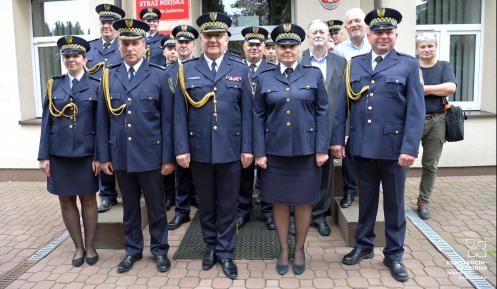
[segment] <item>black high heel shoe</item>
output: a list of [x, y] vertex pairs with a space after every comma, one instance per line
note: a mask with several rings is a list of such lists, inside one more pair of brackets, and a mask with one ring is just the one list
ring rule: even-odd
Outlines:
[[304, 254], [304, 263], [301, 265], [299, 265], [295, 264], [295, 258], [294, 261], [292, 264], [292, 270], [295, 275], [300, 275], [304, 273], [305, 269], [305, 251]]
[[276, 267], [276, 272], [280, 275], [285, 275], [289, 270], [289, 266], [288, 264], [284, 265], [283, 264], [279, 264], [279, 263], [277, 260]]
[[72, 266], [75, 267], [79, 267], [84, 263], [86, 255], [86, 251], [83, 251], [83, 253], [82, 257], [78, 258], [75, 259], [74, 257], [72, 260]]
[[97, 252], [95, 251], [96, 256], [90, 257], [86, 256], [86, 263], [91, 266], [92, 265], [96, 264], [99, 258], [99, 256]]

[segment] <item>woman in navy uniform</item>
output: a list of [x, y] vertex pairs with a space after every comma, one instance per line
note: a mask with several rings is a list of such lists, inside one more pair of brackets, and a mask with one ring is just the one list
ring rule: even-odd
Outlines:
[[261, 73], [258, 78], [253, 111], [254, 149], [257, 164], [261, 169], [262, 200], [273, 204], [273, 213], [280, 244], [280, 254], [275, 270], [282, 275], [287, 273], [289, 262], [288, 230], [290, 214], [290, 206], [294, 206], [296, 229], [296, 242], [292, 267], [294, 274], [302, 274], [305, 269], [305, 258], [304, 245], [311, 219], [312, 205], [318, 202], [320, 194], [321, 167], [328, 159], [329, 134], [328, 127], [328, 99], [321, 71], [317, 68], [298, 64], [301, 43], [305, 37], [305, 31], [299, 26], [292, 24], [283, 24], [274, 29], [271, 36], [277, 46], [277, 54], [280, 64]]
[[158, 32], [158, 28], [161, 16], [160, 10], [154, 7], [145, 7], [140, 12], [140, 19], [148, 24], [151, 29], [148, 31], [145, 39], [148, 47], [146, 52], [149, 63], [153, 63], [158, 65], [165, 66], [166, 63], [162, 54], [162, 46], [161, 44], [164, 37]]
[[[58, 39], [57, 44], [63, 57], [63, 61], [68, 73], [60, 76], [55, 76], [49, 80], [47, 87], [47, 95], [44, 101], [41, 133], [38, 157], [40, 169], [47, 175], [47, 188], [50, 193], [58, 195], [62, 214], [63, 220], [76, 248], [71, 265], [76, 267], [80, 266], [86, 261], [90, 266], [98, 262], [98, 255], [94, 247], [94, 241], [97, 219], [96, 193], [98, 189], [98, 174], [100, 170], [100, 165], [96, 160], [95, 127], [97, 96], [99, 81], [85, 72], [84, 67], [87, 61], [86, 53], [91, 49], [88, 42], [81, 38], [74, 36], [66, 36]], [[77, 205], [77, 196], [80, 199], [85, 238], [83, 243], [80, 224], [80, 216]]]

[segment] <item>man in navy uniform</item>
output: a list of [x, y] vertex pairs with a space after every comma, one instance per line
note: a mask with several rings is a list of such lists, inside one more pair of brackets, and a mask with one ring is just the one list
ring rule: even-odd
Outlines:
[[233, 260], [236, 232], [236, 215], [242, 165], [245, 169], [253, 162], [252, 147], [252, 95], [248, 78], [248, 67], [241, 60], [226, 53], [230, 34], [228, 30], [231, 25], [231, 19], [224, 13], [211, 12], [203, 14], [197, 19], [197, 24], [200, 28], [203, 54], [198, 58], [183, 62], [179, 69], [178, 84], [175, 94], [174, 130], [176, 159], [179, 165], [185, 168], [190, 167], [198, 197], [200, 221], [204, 240], [207, 246], [207, 251], [202, 261], [202, 270], [210, 270], [219, 259], [226, 277], [233, 279], [237, 277], [237, 268]]
[[[263, 59], [265, 47], [265, 40], [268, 35], [268, 31], [261, 27], [245, 27], [241, 32], [244, 39], [243, 49], [245, 56], [246, 63], [249, 68], [249, 77], [252, 91], [255, 95], [256, 84], [258, 75], [262, 72], [276, 66], [268, 63]], [[252, 197], [254, 190], [254, 180], [255, 164], [253, 164], [247, 168], [242, 170], [242, 174], [240, 184], [240, 191], [237, 215], [237, 222], [238, 228], [242, 227], [249, 219], [252, 212]], [[272, 205], [261, 200], [261, 211], [265, 221], [266, 225], [269, 230], [275, 230], [275, 226], [272, 214]]]
[[334, 156], [340, 158], [345, 156], [344, 145], [347, 113], [350, 113], [350, 129], [349, 140], [351, 147], [350, 153], [355, 157], [360, 186], [359, 218], [355, 236], [356, 242], [354, 249], [341, 260], [346, 265], [358, 264], [361, 260], [372, 258], [375, 238], [374, 228], [378, 206], [380, 181], [383, 187], [386, 243], [383, 262], [390, 270], [392, 277], [404, 283], [409, 278], [402, 261], [406, 224], [404, 209], [404, 193], [407, 168], [411, 166], [417, 157], [424, 123], [425, 108], [423, 90], [420, 82], [418, 61], [413, 57], [397, 52], [394, 48], [398, 36], [396, 28], [403, 16], [397, 11], [386, 7], [369, 12], [364, 19], [369, 28], [367, 36], [372, 48], [371, 52], [353, 57], [347, 66], [345, 80], [342, 87], [333, 130], [332, 147]]
[[161, 14], [160, 10], [154, 7], [145, 7], [140, 12], [140, 19], [145, 22], [150, 26], [150, 30], [148, 31], [145, 39], [148, 47], [146, 55], [150, 63], [153, 63], [158, 65], [165, 66], [165, 60], [163, 56], [161, 42], [164, 36], [159, 33], [158, 30]]
[[[195, 189], [190, 169], [177, 166], [175, 171], [176, 179], [175, 213], [174, 218], [168, 224], [168, 230], [174, 230], [178, 228], [183, 224], [190, 221], [190, 208], [192, 203], [197, 204]], [[193, 27], [189, 25], [179, 25], [174, 27], [171, 34], [176, 41], [176, 49], [178, 56], [178, 60], [167, 67], [169, 90], [171, 97], [174, 97], [175, 90], [177, 89], [178, 69], [180, 64], [193, 58], [193, 52], [195, 45], [195, 41], [199, 35], [198, 31]]]
[[[311, 65], [317, 67], [322, 72], [328, 97], [328, 107], [329, 125], [330, 133], [333, 126], [334, 114], [337, 104], [341, 85], [346, 65], [346, 60], [342, 57], [329, 52], [328, 51], [327, 41], [329, 37], [329, 27], [327, 23], [319, 19], [311, 22], [308, 28], [307, 34], [309, 42], [309, 49], [304, 51], [301, 61], [303, 65]], [[330, 154], [330, 158], [322, 167], [322, 173], [319, 202], [314, 204], [312, 212], [312, 224], [317, 227], [318, 231], [321, 236], [330, 236], [331, 230], [326, 221], [326, 217], [329, 212], [331, 204], [331, 194], [329, 189], [331, 180], [330, 176], [333, 165], [333, 159]]]
[[[122, 62], [122, 58], [118, 48], [117, 31], [112, 27], [113, 22], [122, 18], [125, 16], [125, 12], [119, 7], [109, 4], [101, 4], [96, 7], [96, 11], [99, 15], [101, 25], [100, 27], [101, 37], [89, 42], [91, 48], [87, 55], [88, 62], [86, 64], [90, 72], [96, 77], [100, 78], [104, 67]], [[100, 202], [98, 206], [98, 212], [104, 212], [109, 210], [113, 205], [117, 204], [117, 196], [116, 185], [114, 176], [110, 176], [102, 172], [99, 175], [99, 182]]]
[[343, 23], [343, 21], [337, 20], [330, 20], [326, 22], [328, 26], [329, 34], [329, 38], [333, 43], [334, 46], [330, 48], [332, 48], [336, 45], [340, 44], [342, 42], [341, 35], [341, 30]]
[[103, 171], [110, 175], [115, 173], [121, 189], [123, 202], [123, 216], [126, 256], [119, 264], [117, 270], [120, 273], [130, 270], [135, 262], [141, 259], [144, 246], [141, 225], [140, 197], [143, 193], [147, 207], [149, 226], [151, 254], [156, 258], [158, 272], [167, 272], [171, 264], [167, 256], [168, 247], [167, 220], [163, 190], [162, 175], [172, 174], [174, 167], [172, 114], [173, 99], [167, 97], [167, 84], [165, 67], [148, 63], [144, 57], [146, 46], [144, 38], [149, 25], [139, 20], [123, 19], [112, 24], [119, 33], [119, 49], [125, 62], [111, 66], [104, 70], [99, 98], [103, 100], [98, 106], [97, 117], [99, 127], [97, 131], [99, 160], [103, 163]]

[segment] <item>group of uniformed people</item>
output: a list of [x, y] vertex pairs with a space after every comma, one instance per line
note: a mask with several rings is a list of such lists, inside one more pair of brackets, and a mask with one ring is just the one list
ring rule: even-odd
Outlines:
[[[124, 18], [125, 12], [115, 5], [103, 4], [95, 8], [100, 17], [102, 37], [90, 42], [76, 36], [62, 36], [57, 43], [68, 73], [49, 80], [44, 106], [39, 155], [40, 167], [47, 175], [48, 190], [59, 196], [63, 218], [77, 249], [72, 260], [74, 266], [97, 263], [98, 255], [93, 245], [97, 216], [96, 194], [100, 172], [100, 211], [108, 210], [116, 203], [114, 175], [122, 193], [126, 255], [116, 268], [119, 273], [126, 272], [141, 258], [144, 246], [140, 217], [140, 197], [144, 195], [149, 219], [150, 249], [160, 272], [169, 271], [171, 263], [168, 257], [168, 229], [175, 229], [190, 220], [190, 197], [196, 195], [203, 238], [207, 246], [201, 269], [208, 270], [219, 262], [226, 276], [233, 279], [239, 274], [233, 256], [237, 228], [247, 222], [251, 211], [254, 181], [260, 193], [261, 209], [268, 228], [277, 230], [280, 248], [275, 270], [283, 276], [291, 268], [297, 276], [305, 271], [305, 241], [310, 224], [325, 217], [314, 218], [315, 205], [323, 198], [323, 181], [328, 183], [330, 158], [343, 158], [347, 117], [350, 121], [349, 140], [352, 154], [357, 157], [361, 191], [360, 214], [354, 250], [343, 258], [343, 264], [354, 264], [373, 256], [375, 215], [377, 210], [379, 183], [383, 183], [385, 205], [387, 245], [384, 250], [385, 262], [397, 280], [406, 281], [408, 277], [402, 262], [405, 221], [403, 210], [405, 170], [416, 159], [424, 118], [424, 102], [416, 59], [393, 50], [397, 35], [396, 28], [402, 17], [396, 10], [387, 8], [371, 11], [364, 20], [369, 26], [368, 38], [373, 51], [355, 58], [326, 77], [310, 51], [310, 63], [300, 62], [300, 46], [306, 36], [304, 29], [294, 24], [280, 24], [270, 33], [262, 27], [243, 28], [245, 60], [227, 51], [230, 34], [231, 19], [225, 13], [213, 12], [203, 14], [197, 19], [198, 31], [190, 25], [178, 25], [167, 38], [157, 32], [161, 12], [155, 8], [144, 8], [139, 15], [143, 21]], [[172, 177], [176, 211], [174, 219], [167, 224], [165, 189], [172, 181], [165, 181], [175, 171], [176, 177]], [[288, 241], [291, 210], [295, 221], [296, 244], [291, 257]], [[85, 237], [83, 242], [76, 203], [77, 195], [81, 200]], [[194, 41], [199, 37], [202, 53], [198, 58], [193, 57]], [[166, 49], [175, 46], [175, 57], [167, 57]], [[332, 22], [328, 27], [335, 29], [339, 22]], [[336, 61], [346, 63], [341, 57], [336, 56]]]

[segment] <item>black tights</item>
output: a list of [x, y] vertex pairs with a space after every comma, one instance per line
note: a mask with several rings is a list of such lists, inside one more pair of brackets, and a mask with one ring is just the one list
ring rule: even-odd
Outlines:
[[[304, 247], [306, 238], [311, 221], [312, 206], [307, 204], [294, 205], [294, 216], [296, 231], [296, 236], [294, 262], [297, 265], [304, 265], [305, 261], [305, 252]], [[284, 265], [288, 264], [289, 251], [288, 234], [288, 229], [290, 217], [290, 206], [283, 204], [273, 204], [273, 214], [278, 236], [280, 247], [280, 255], [278, 261], [279, 264]]]
[[59, 196], [59, 200], [61, 208], [62, 217], [65, 225], [74, 243], [76, 251], [74, 255], [75, 259], [83, 256], [86, 247], [87, 256], [92, 257], [96, 256], [96, 251], [94, 247], [94, 241], [97, 221], [98, 217], [96, 199], [96, 194], [88, 195], [78, 196], [81, 204], [83, 222], [85, 239], [85, 245], [83, 244], [83, 240], [81, 232], [80, 220], [80, 216], [77, 204], [77, 196]]

